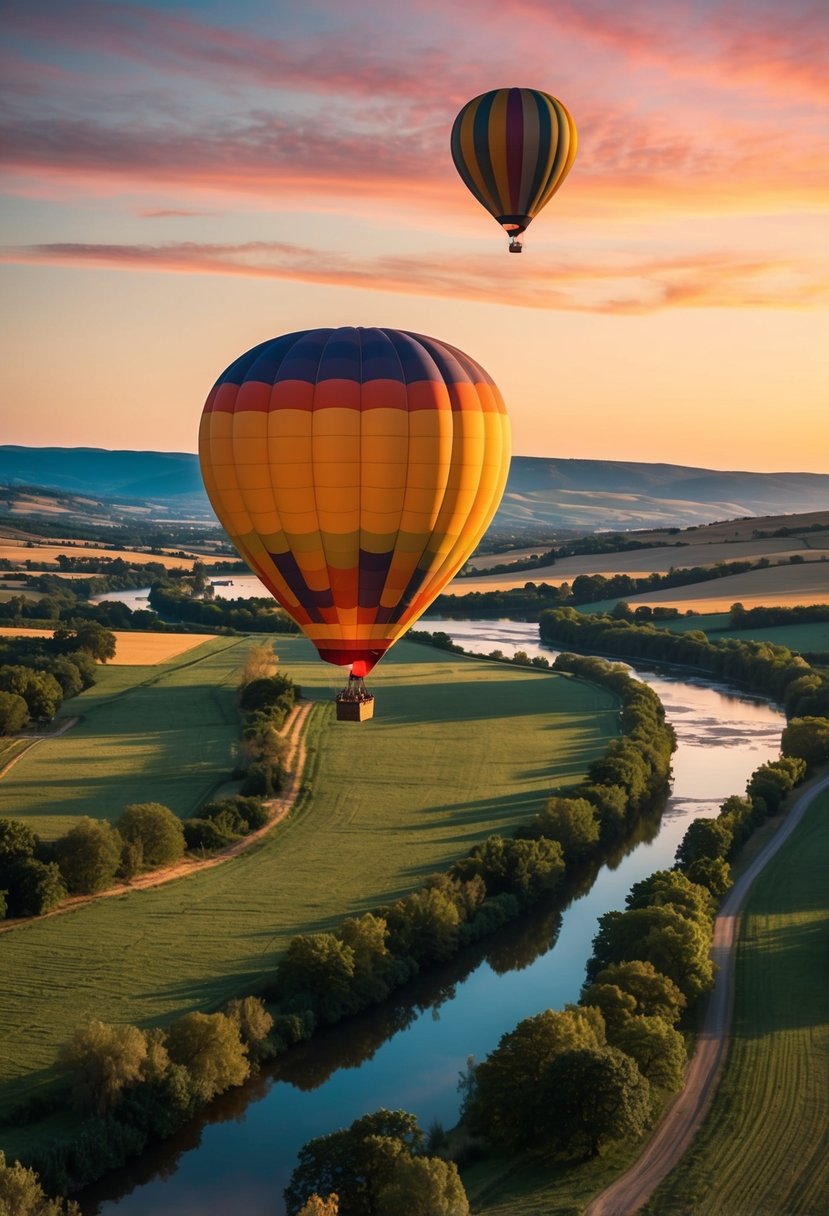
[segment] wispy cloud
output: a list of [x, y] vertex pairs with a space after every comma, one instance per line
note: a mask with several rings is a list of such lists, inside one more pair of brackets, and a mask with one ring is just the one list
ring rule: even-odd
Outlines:
[[809, 265], [713, 252], [694, 257], [618, 258], [595, 263], [536, 258], [518, 279], [511, 258], [484, 263], [462, 258], [379, 255], [358, 257], [274, 242], [250, 242], [236, 245], [184, 243], [142, 245], [45, 244], [0, 250], [0, 261], [184, 274], [224, 275], [296, 281], [380, 291], [475, 300], [527, 308], [608, 314], [644, 314], [677, 307], [739, 307], [808, 308], [829, 301], [829, 285]]

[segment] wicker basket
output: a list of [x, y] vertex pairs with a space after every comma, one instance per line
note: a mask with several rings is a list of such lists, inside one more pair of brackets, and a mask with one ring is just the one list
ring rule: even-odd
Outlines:
[[338, 721], [353, 722], [361, 722], [370, 719], [374, 716], [374, 696], [369, 696], [359, 700], [346, 699], [338, 696], [336, 700], [336, 717]]

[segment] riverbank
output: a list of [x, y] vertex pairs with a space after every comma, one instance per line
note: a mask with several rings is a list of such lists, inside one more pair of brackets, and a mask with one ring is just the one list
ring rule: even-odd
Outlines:
[[[375, 681], [379, 717], [358, 728], [334, 724], [331, 709], [310, 730], [307, 777], [315, 790], [276, 831], [231, 862], [175, 883], [80, 908], [71, 915], [33, 923], [4, 940], [4, 973], [9, 979], [0, 996], [0, 1025], [6, 1049], [2, 1095], [4, 1110], [30, 1097], [51, 1079], [58, 1045], [85, 1017], [149, 1025], [194, 1008], [215, 1008], [230, 996], [245, 995], [264, 972], [270, 971], [292, 936], [329, 929], [334, 919], [398, 898], [495, 830], [516, 826], [538, 809], [550, 785], [574, 783], [617, 732], [618, 707], [614, 698], [590, 685], [544, 673], [505, 669], [401, 644]], [[327, 699], [331, 679], [303, 639], [279, 638], [280, 664], [309, 694]], [[19, 1151], [22, 1132], [3, 1132]], [[25, 759], [12, 775], [25, 777]], [[127, 693], [118, 702], [127, 716]], [[42, 976], [50, 976], [47, 1000]], [[113, 816], [122, 808], [105, 802]]]

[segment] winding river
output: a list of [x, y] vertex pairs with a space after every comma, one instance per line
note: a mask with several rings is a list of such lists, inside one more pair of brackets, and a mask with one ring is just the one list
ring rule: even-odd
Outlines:
[[[669, 864], [690, 819], [714, 814], [726, 796], [742, 792], [753, 768], [777, 755], [784, 716], [765, 701], [692, 675], [632, 669], [659, 694], [677, 734], [673, 788], [660, 822], [646, 826], [625, 854], [602, 866], [589, 890], [576, 894], [564, 913], [544, 908], [419, 980], [380, 1007], [321, 1034], [269, 1066], [257, 1078], [215, 1102], [199, 1122], [79, 1196], [85, 1216], [220, 1216], [235, 1210], [250, 1216], [280, 1216], [284, 1211], [282, 1195], [301, 1145], [380, 1107], [412, 1110], [426, 1129], [436, 1120], [448, 1127], [456, 1122], [459, 1104], [457, 1081], [469, 1055], [482, 1058], [524, 1017], [577, 1000], [599, 915], [622, 906], [630, 884]], [[556, 652], [539, 644], [537, 625], [506, 621], [444, 621], [431, 617], [423, 626], [444, 631], [467, 649], [485, 654], [497, 648], [509, 655], [518, 649], [552, 659]]]

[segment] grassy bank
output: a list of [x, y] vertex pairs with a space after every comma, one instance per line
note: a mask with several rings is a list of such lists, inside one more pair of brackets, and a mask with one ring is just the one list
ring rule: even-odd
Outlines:
[[[397, 647], [371, 683], [378, 699], [377, 718], [360, 727], [334, 723], [330, 696], [342, 681], [337, 672], [318, 663], [305, 639], [277, 639], [282, 667], [310, 693], [329, 702], [314, 711], [309, 739], [312, 795], [304, 797], [288, 821], [251, 850], [221, 866], [166, 886], [92, 903], [69, 914], [33, 922], [2, 936], [5, 983], [0, 991], [0, 1113], [50, 1080], [57, 1045], [86, 1017], [149, 1025], [251, 990], [296, 933], [329, 929], [338, 919], [409, 891], [495, 830], [509, 829], [532, 815], [552, 785], [577, 781], [618, 729], [617, 701], [593, 685], [539, 671], [493, 665], [404, 643]], [[93, 689], [100, 714], [75, 702], [91, 720], [118, 724], [117, 745], [145, 760], [128, 776], [143, 800], [159, 797], [155, 767], [160, 742], [147, 744], [148, 716], [143, 682], [106, 703], [104, 687]], [[202, 665], [159, 674], [163, 690], [173, 679], [179, 706], [207, 701], [221, 673], [221, 691], [232, 703], [233, 670], [244, 654], [210, 642]], [[78, 806], [80, 787], [92, 789], [102, 809], [118, 814], [126, 786], [115, 762], [102, 772], [88, 742], [71, 799]], [[212, 757], [214, 779], [227, 768], [225, 752]], [[52, 790], [59, 789], [60, 758], [53, 760]], [[198, 746], [198, 719], [188, 728], [193, 748]], [[19, 780], [27, 774], [25, 757], [12, 772]], [[46, 758], [60, 740], [41, 745]]]
[[803, 823], [758, 879], [746, 905], [737, 956], [733, 1042], [712, 1109], [686, 1158], [658, 1190], [644, 1211], [650, 1216], [745, 1216], [812, 1216], [829, 1210], [829, 994], [825, 960], [829, 946], [829, 794], [824, 793], [813, 805]]

